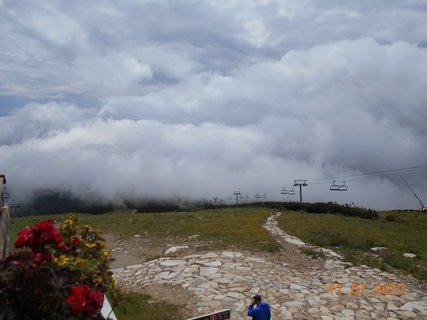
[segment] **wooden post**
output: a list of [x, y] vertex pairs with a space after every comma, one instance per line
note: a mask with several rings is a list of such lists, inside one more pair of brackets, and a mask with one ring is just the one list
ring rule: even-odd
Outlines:
[[0, 260], [8, 255], [9, 247], [8, 227], [9, 223], [9, 212], [8, 207], [5, 201], [5, 189], [4, 185], [6, 184], [6, 178], [4, 174], [0, 174]]
[[8, 224], [9, 226], [9, 211], [7, 206], [5, 206], [1, 208], [0, 224], [0, 259], [4, 258], [8, 255], [9, 249]]

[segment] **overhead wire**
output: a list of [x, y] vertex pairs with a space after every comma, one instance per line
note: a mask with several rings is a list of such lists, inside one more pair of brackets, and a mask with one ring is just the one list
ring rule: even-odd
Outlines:
[[[330, 184], [334, 180], [339, 181], [345, 179], [346, 182], [354, 182], [370, 180], [379, 178], [383, 178], [402, 175], [421, 174], [427, 173], [427, 164], [421, 165], [401, 168], [384, 170], [362, 173], [339, 176], [329, 178], [315, 179], [305, 179], [309, 185], [313, 185]], [[249, 194], [254, 195], [258, 192], [267, 192], [276, 191], [282, 189], [282, 187], [273, 187], [275, 188], [260, 189], [256, 192], [253, 191], [243, 192]]]

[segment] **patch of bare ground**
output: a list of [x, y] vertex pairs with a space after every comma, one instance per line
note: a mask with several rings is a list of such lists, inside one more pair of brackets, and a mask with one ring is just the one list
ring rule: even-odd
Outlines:
[[[117, 268], [131, 265], [140, 264], [157, 258], [166, 256], [171, 257], [176, 257], [182, 255], [189, 255], [202, 252], [201, 251], [211, 243], [209, 243], [195, 239], [179, 239], [157, 238], [152, 238], [146, 235], [138, 235], [128, 239], [123, 239], [112, 234], [103, 234], [106, 241], [107, 247], [111, 252], [110, 268]], [[169, 248], [174, 246], [188, 246], [188, 248], [178, 250], [178, 252], [166, 255], [165, 251]]]
[[170, 304], [176, 305], [180, 307], [179, 312], [177, 318], [183, 319], [187, 319], [198, 315], [196, 311], [190, 306], [194, 306], [198, 301], [196, 297], [192, 293], [185, 289], [180, 286], [175, 286], [164, 284], [154, 284], [144, 287], [133, 288], [130, 290], [126, 287], [119, 284], [118, 287], [123, 293], [130, 292], [134, 292], [142, 294], [146, 294], [151, 296], [151, 300], [148, 301], [148, 303], [153, 303], [164, 302]]

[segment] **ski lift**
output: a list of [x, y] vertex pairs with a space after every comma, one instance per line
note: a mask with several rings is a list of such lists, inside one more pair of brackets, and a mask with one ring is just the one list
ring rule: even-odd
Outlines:
[[255, 196], [255, 198], [261, 198], [260, 194], [257, 192]]
[[340, 186], [335, 183], [336, 181], [334, 180], [332, 185], [330, 186], [330, 190], [333, 191], [340, 191]]
[[264, 192], [262, 196], [262, 198], [267, 198], [267, 196], [265, 192]]
[[246, 193], [245, 199], [249, 199], [249, 195], [247, 194]]
[[292, 187], [288, 192], [289, 195], [295, 195], [295, 192]]
[[343, 181], [343, 184], [339, 186], [339, 191], [347, 191], [347, 187], [345, 183], [345, 181]]
[[282, 190], [281, 189], [281, 194], [287, 194], [288, 192], [285, 188], [284, 186]]

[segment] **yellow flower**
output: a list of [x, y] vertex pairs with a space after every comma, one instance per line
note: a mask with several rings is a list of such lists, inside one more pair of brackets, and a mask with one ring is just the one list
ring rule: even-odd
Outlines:
[[87, 243], [84, 245], [88, 248], [93, 248], [94, 246], [94, 244], [92, 243]]
[[71, 219], [75, 219], [76, 217], [77, 216], [73, 213], [71, 213], [67, 216]]
[[103, 252], [104, 256], [108, 257], [112, 254], [110, 252], [106, 251]]
[[65, 230], [67, 227], [64, 225], [62, 225], [58, 228], [60, 228], [60, 230]]
[[99, 247], [102, 249], [105, 249], [106, 248], [106, 244], [104, 242], [100, 242], [102, 243], [99, 243]]
[[65, 219], [65, 224], [69, 225], [73, 224], [73, 221], [69, 219], [67, 219], [66, 221]]
[[69, 262], [73, 260], [72, 258], [65, 255], [61, 255], [58, 260], [59, 260], [58, 262], [59, 266], [64, 266], [69, 263]]
[[100, 276], [96, 278], [96, 281], [101, 282], [103, 281], [103, 278]]
[[86, 224], [85, 226], [84, 224], [84, 228], [91, 229], [92, 229], [92, 226]]
[[84, 261], [85, 260], [79, 257], [74, 261], [74, 265], [76, 265]]

